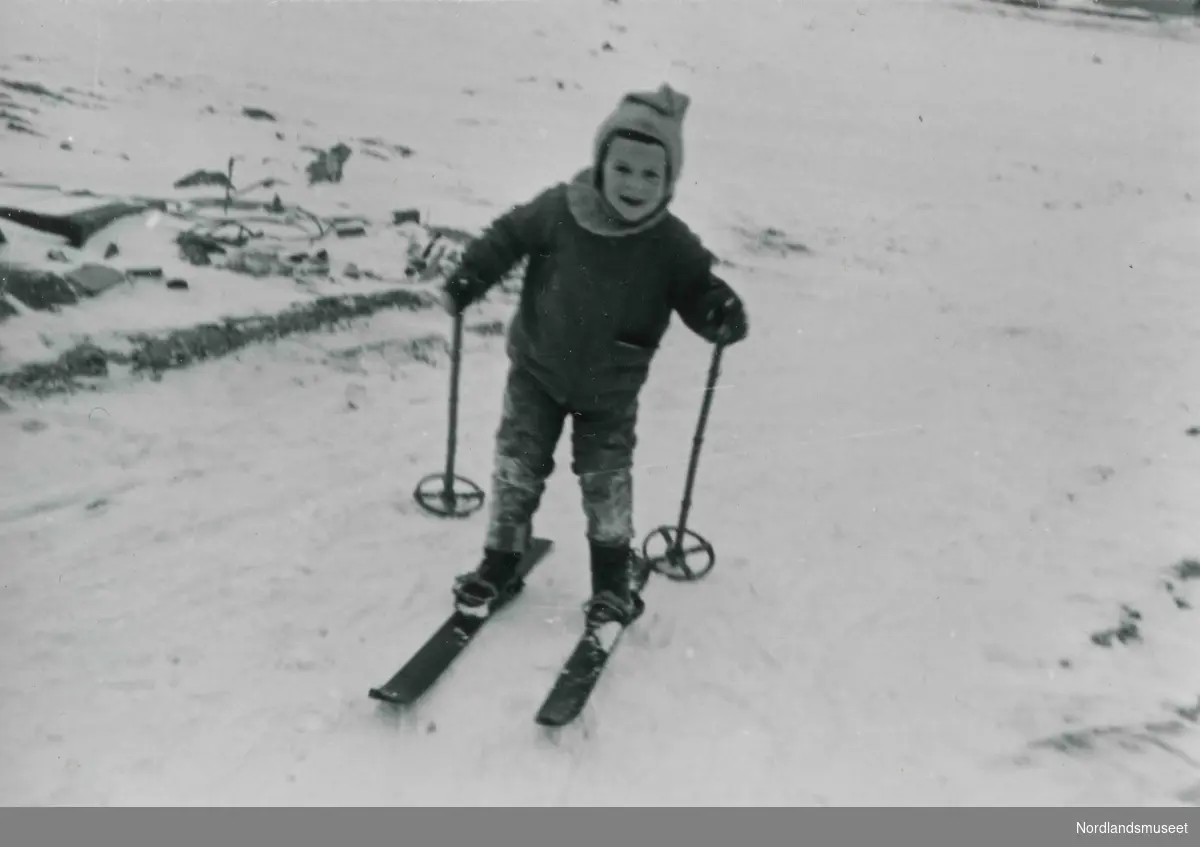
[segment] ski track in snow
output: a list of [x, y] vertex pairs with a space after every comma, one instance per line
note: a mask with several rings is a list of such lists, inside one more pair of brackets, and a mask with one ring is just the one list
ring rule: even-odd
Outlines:
[[[444, 523], [419, 513], [410, 491], [444, 462], [447, 369], [363, 354], [361, 370], [332, 366], [328, 338], [292, 339], [114, 391], [28, 402], [0, 418], [0, 801], [8, 805], [1077, 805], [1200, 803], [1200, 616], [1176, 607], [1162, 585], [1173, 562], [1200, 555], [1200, 444], [1183, 433], [1200, 422], [1199, 192], [1196, 30], [1132, 26], [1076, 30], [986, 8], [971, 15], [942, 2], [865, 2], [680, 6], [589, 3], [589, 13], [496, 3], [450, 12], [425, 4], [254, 5], [188, 6], [81, 11], [46, 44], [57, 6], [28, 6], [26, 53], [52, 58], [3, 72], [79, 86], [121, 78], [117, 60], [251, 98], [296, 120], [314, 114], [338, 132], [394, 136], [429, 154], [430, 185], [405, 187], [465, 220], [483, 220], [579, 166], [595, 125], [623, 90], [670, 79], [695, 97], [679, 211], [722, 257], [752, 316], [752, 339], [728, 352], [707, 435], [690, 525], [716, 544], [718, 568], [700, 585], [651, 580], [646, 616], [627, 634], [579, 724], [546, 735], [531, 718], [578, 633], [587, 579], [582, 519], [565, 438], [536, 530], [558, 544], [525, 591], [411, 714], [396, 715], [365, 697], [445, 618], [452, 577], [477, 559], [483, 517]], [[675, 520], [709, 351], [676, 322], [643, 398], [636, 499], [640, 531]], [[486, 487], [505, 367], [502, 341], [467, 336], [457, 468]], [[1123, 603], [1140, 611], [1142, 642], [1098, 648], [1088, 635], [1116, 624]], [[384, 314], [347, 331], [338, 343], [402, 336], [413, 320]], [[203, 132], [186, 151], [165, 150], [163, 174], [200, 166]], [[410, 205], [394, 185], [359, 185], [365, 206]], [[26, 145], [9, 175], [36, 177], [53, 151]], [[805, 244], [789, 253], [771, 227]], [[1193, 582], [1177, 589], [1200, 605]]]

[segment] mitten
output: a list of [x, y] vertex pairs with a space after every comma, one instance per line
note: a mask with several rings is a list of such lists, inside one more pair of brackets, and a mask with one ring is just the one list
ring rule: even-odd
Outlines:
[[449, 277], [442, 289], [442, 304], [446, 311], [453, 316], [457, 316], [469, 306], [473, 298], [474, 281], [468, 276], [459, 271]]
[[732, 294], [723, 293], [714, 297], [704, 313], [705, 337], [711, 343], [723, 345], [734, 344], [744, 339], [748, 333], [748, 319], [740, 298]]

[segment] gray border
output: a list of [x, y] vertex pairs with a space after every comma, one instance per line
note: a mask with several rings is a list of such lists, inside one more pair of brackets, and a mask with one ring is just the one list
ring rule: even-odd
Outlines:
[[[977, 809], [883, 808], [801, 809], [576, 809], [572, 810], [496, 809], [309, 809], [0, 809], [0, 841], [13, 847], [69, 847], [178, 847], [228, 845], [323, 847], [368, 843], [374, 845], [486, 845], [533, 847], [612, 847], [618, 845], [686, 845], [690, 847], [755, 847], [759, 845], [807, 845], [863, 847], [874, 845], [960, 846], [1094, 844], [1146, 847], [1195, 844], [1200, 837], [1200, 808], [997, 808]], [[1187, 829], [1174, 835], [1081, 833], [1078, 824], [1105, 824], [1173, 825]]]

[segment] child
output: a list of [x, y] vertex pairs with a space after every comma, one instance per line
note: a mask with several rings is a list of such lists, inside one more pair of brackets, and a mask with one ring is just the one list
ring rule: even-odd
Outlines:
[[645, 609], [632, 587], [632, 464], [639, 393], [674, 310], [691, 330], [712, 343], [733, 344], [747, 336], [747, 322], [742, 303], [728, 285], [712, 274], [713, 257], [669, 208], [683, 163], [682, 121], [690, 99], [664, 84], [655, 92], [628, 93], [595, 134], [593, 165], [498, 218], [466, 251], [443, 291], [447, 310], [455, 315], [477, 300], [523, 258], [528, 259], [519, 306], [508, 335], [509, 368], [497, 436], [490, 513], [481, 565], [455, 583], [458, 609], [469, 614], [487, 615], [493, 601], [512, 581], [554, 463], [554, 454], [568, 415], [572, 418], [573, 471], [579, 478], [591, 557], [592, 596], [587, 605], [589, 621], [615, 620], [628, 625]]

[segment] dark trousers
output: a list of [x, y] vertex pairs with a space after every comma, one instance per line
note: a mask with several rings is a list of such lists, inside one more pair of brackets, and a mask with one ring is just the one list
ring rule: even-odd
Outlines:
[[568, 416], [572, 419], [572, 470], [579, 480], [589, 540], [606, 545], [630, 544], [633, 537], [632, 459], [636, 441], [637, 397], [626, 398], [612, 407], [595, 410], [572, 410], [550, 396], [532, 375], [515, 365], [510, 368], [504, 392], [502, 418], [497, 432], [490, 510], [485, 546], [496, 550], [522, 551], [530, 538], [532, 520], [540, 504], [547, 480], [555, 468], [554, 455]]

